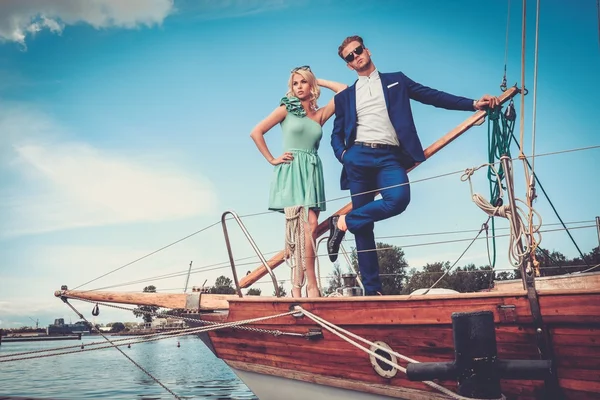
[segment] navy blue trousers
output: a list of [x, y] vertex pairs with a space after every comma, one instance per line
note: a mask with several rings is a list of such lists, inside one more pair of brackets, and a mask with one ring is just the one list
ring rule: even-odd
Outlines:
[[[346, 223], [349, 231], [354, 234], [358, 256], [359, 267], [363, 284], [367, 295], [373, 295], [382, 290], [379, 274], [379, 266], [374, 235], [374, 222], [389, 218], [404, 212], [410, 201], [410, 191], [409, 182], [406, 170], [402, 165], [406, 165], [406, 156], [397, 148], [381, 149], [354, 145], [345, 152], [343, 162], [347, 172], [352, 200], [353, 210], [346, 215]], [[400, 184], [404, 185], [381, 190], [381, 198], [375, 201], [376, 190]]]

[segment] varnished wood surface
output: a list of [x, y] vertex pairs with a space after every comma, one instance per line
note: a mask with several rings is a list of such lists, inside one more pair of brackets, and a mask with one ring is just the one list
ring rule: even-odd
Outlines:
[[209, 310], [220, 310], [228, 308], [228, 300], [240, 298], [236, 295], [208, 294], [190, 293], [186, 294], [162, 293], [119, 292], [103, 291], [82, 291], [72, 290], [62, 291], [55, 291], [55, 297], [63, 296], [69, 298], [90, 300], [90, 301], [137, 305], [157, 306], [159, 307], [177, 309], [186, 309], [189, 304], [187, 303], [188, 296], [198, 295], [198, 301], [194, 303], [190, 309]]
[[[498, 356], [502, 359], [539, 359], [535, 333], [527, 299], [523, 292], [464, 294], [459, 296], [441, 295], [434, 299], [387, 296], [362, 299], [316, 299], [302, 303], [302, 307], [329, 321], [371, 341], [379, 340], [385, 342], [398, 352], [422, 362], [452, 361], [454, 357], [451, 312], [488, 310], [493, 312], [496, 326]], [[432, 389], [420, 382], [410, 382], [400, 371], [393, 379], [385, 379], [375, 373], [366, 354], [324, 329], [323, 339], [309, 341], [302, 338], [255, 333], [228, 329], [209, 333], [217, 355], [227, 362], [268, 373], [282, 371], [278, 376], [333, 385], [346, 381], [357, 382], [355, 390], [369, 391], [372, 386], [384, 391], [370, 393], [394, 393], [394, 386], [414, 391], [422, 391], [419, 395], [434, 396]], [[600, 389], [600, 290], [590, 292], [581, 291], [570, 294], [564, 291], [546, 291], [540, 294], [540, 305], [554, 345], [559, 381], [567, 399], [599, 399]], [[232, 321], [276, 314], [287, 311], [295, 299], [254, 298], [231, 300], [228, 320]], [[543, 399], [543, 381], [503, 380], [501, 385], [508, 399]], [[296, 318], [287, 316], [261, 322], [254, 325], [263, 329], [303, 333], [319, 326], [307, 317]], [[456, 389], [456, 382], [439, 382], [446, 388]], [[508, 315], [497, 306], [508, 306], [511, 311]], [[406, 367], [406, 362], [400, 360], [399, 364]]]
[[[220, 300], [228, 306], [228, 312], [200, 314], [203, 319], [221, 322], [230, 322], [284, 313], [297, 304], [330, 322], [372, 341], [379, 340], [386, 342], [396, 351], [422, 362], [450, 361], [454, 359], [451, 319], [452, 312], [492, 311], [496, 327], [498, 356], [503, 359], [538, 359], [537, 343], [528, 300], [523, 290], [508, 292], [494, 292], [416, 296], [388, 296], [300, 299], [254, 296], [247, 297], [225, 296]], [[306, 379], [332, 385], [348, 380], [356, 382], [355, 390], [366, 390], [370, 386], [395, 393], [396, 388], [421, 392], [426, 396], [432, 394], [432, 389], [419, 382], [411, 382], [401, 373], [390, 379], [382, 378], [374, 372], [367, 355], [324, 329], [322, 339], [309, 341], [303, 338], [238, 330], [229, 328], [208, 333], [216, 355], [226, 361], [242, 363], [251, 369], [286, 370], [294, 371], [295, 379]], [[599, 399], [600, 388], [600, 287], [586, 290], [542, 289], [538, 291], [540, 307], [553, 344], [559, 381], [567, 399]], [[319, 326], [305, 316], [299, 317], [285, 316], [258, 322], [250, 326], [268, 330], [303, 333]], [[538, 381], [511, 381], [502, 381], [503, 391], [508, 399], [543, 399], [543, 383]], [[96, 301], [140, 303], [140, 292], [119, 297], [114, 293], [104, 293], [93, 298], [95, 292], [71, 292], [72, 296], [92, 299]], [[186, 295], [166, 295], [147, 293], [146, 304], [182, 308], [179, 303], [169, 303]], [[455, 382], [441, 382], [445, 387], [456, 388]]]
[[[589, 272], [589, 273], [562, 275], [543, 277], [539, 277], [535, 279], [535, 285], [537, 290], [570, 290], [574, 289], [593, 290], [596, 288], [600, 287], [600, 272]], [[522, 281], [520, 280], [501, 281], [497, 281], [491, 291], [496, 292], [522, 290], [523, 286]]]
[[[239, 320], [277, 314], [288, 311], [291, 304], [297, 304], [335, 324], [362, 324], [366, 322], [381, 325], [444, 324], [451, 323], [452, 312], [492, 311], [496, 323], [507, 322], [530, 323], [532, 320], [528, 301], [524, 292], [506, 293], [494, 293], [488, 292], [453, 295], [419, 296], [381, 296], [346, 298], [288, 299], [264, 298], [259, 297], [230, 300], [229, 316], [230, 320]], [[579, 323], [600, 323], [600, 290], [587, 292], [575, 292], [571, 294], [561, 291], [540, 292], [540, 306], [546, 322]], [[309, 318], [305, 318], [294, 323], [301, 324]], [[283, 317], [279, 320], [285, 320], [293, 317]], [[269, 324], [269, 320], [261, 322]]]

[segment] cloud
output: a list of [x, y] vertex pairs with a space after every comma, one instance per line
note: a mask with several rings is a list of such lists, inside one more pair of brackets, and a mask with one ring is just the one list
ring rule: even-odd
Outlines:
[[185, 9], [186, 14], [192, 14], [201, 19], [218, 19], [235, 18], [258, 14], [266, 12], [305, 5], [309, 0], [297, 0], [293, 2], [282, 0], [224, 0], [220, 1], [206, 0], [183, 0], [178, 3], [178, 8]]
[[[112, 239], [119, 234], [106, 235], [103, 231], [93, 245], [77, 245], [67, 241], [58, 241], [48, 244], [33, 244], [18, 253], [18, 262], [5, 270], [0, 276], [0, 316], [6, 326], [15, 321], [29, 321], [28, 317], [40, 320], [40, 326], [45, 326], [56, 318], [77, 318], [70, 308], [53, 295], [63, 284], [72, 289], [95, 278], [100, 278], [78, 289], [83, 290], [98, 289], [121, 292], [128, 291], [139, 292], [146, 286], [151, 284], [157, 286], [159, 293], [173, 288], [166, 293], [182, 293], [190, 260], [194, 260], [193, 268], [188, 287], [201, 285], [207, 278], [209, 286], [220, 275], [229, 275], [230, 268], [227, 263], [220, 226], [216, 227], [105, 276], [106, 273], [157, 250], [156, 246], [151, 244], [142, 236], [124, 243]], [[101, 313], [98, 322], [123, 321], [136, 321], [135, 317], [128, 311], [115, 310], [101, 306]], [[156, 243], [165, 244], [177, 235], [179, 228], [167, 228], [151, 233]], [[91, 305], [74, 300], [73, 305], [87, 318], [92, 320]], [[212, 265], [221, 261], [224, 268], [196, 273], [196, 269]], [[28, 271], [30, 278], [24, 278], [23, 271]], [[23, 281], [27, 281], [25, 295], [23, 289]], [[133, 304], [123, 306], [129, 309], [134, 308]], [[164, 275], [178, 274], [170, 279]], [[0, 265], [0, 272], [6, 266]], [[214, 249], [223, 250], [215, 253]]]
[[91, 226], [101, 226], [146, 221], [167, 221], [212, 213], [217, 203], [214, 188], [209, 181], [195, 172], [191, 174], [182, 167], [178, 169], [176, 160], [167, 159], [162, 155], [146, 153], [141, 149], [116, 151], [98, 148], [88, 143], [64, 139], [66, 132], [46, 115], [30, 110], [19, 108], [8, 111], [4, 106], [0, 112], [0, 131], [3, 137], [0, 147], [0, 179], [5, 183], [0, 190], [0, 208], [4, 212], [0, 224], [0, 237], [5, 237]]
[[25, 296], [17, 296], [8, 301], [0, 301], [0, 313], [3, 319], [1, 325], [9, 327], [35, 326], [35, 323], [28, 318], [39, 319], [39, 327], [44, 327], [55, 318], [64, 317], [71, 317], [76, 320], [78, 319], [74, 313], [67, 307], [58, 298], [46, 296], [48, 298], [42, 299], [32, 299]]
[[151, 26], [159, 24], [174, 10], [174, 0], [88, 0], [84, 1], [78, 0], [3, 0], [0, 4], [0, 40], [16, 42], [24, 46], [27, 35], [32, 35], [44, 29], [60, 34], [66, 25], [73, 25], [79, 23], [86, 23], [97, 29], [115, 27], [119, 27], [131, 29], [141, 26]]

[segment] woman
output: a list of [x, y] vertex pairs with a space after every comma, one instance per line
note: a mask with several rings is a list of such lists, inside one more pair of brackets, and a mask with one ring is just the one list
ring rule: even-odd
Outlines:
[[[315, 271], [314, 233], [318, 223], [319, 212], [325, 210], [325, 200], [322, 164], [317, 152], [322, 135], [322, 126], [335, 113], [333, 99], [324, 107], [318, 109], [317, 102], [320, 95], [320, 85], [339, 93], [348, 85], [316, 78], [308, 66], [293, 68], [288, 83], [288, 91], [278, 107], [267, 117], [254, 127], [250, 135], [259, 150], [269, 163], [275, 166], [274, 175], [270, 191], [269, 210], [283, 211], [286, 207], [303, 206], [308, 207], [308, 218], [304, 223], [305, 241], [305, 250], [304, 257], [308, 297], [320, 297]], [[269, 150], [263, 136], [279, 122], [283, 133], [284, 154], [275, 158]], [[301, 297], [301, 286], [295, 281], [292, 291], [293, 297]]]

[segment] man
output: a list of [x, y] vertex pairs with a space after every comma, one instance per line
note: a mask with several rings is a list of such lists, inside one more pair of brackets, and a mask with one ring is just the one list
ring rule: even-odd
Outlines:
[[[407, 169], [425, 160], [424, 152], [415, 128], [410, 105], [411, 100], [451, 110], [475, 111], [488, 107], [495, 107], [500, 101], [495, 97], [485, 95], [478, 100], [456, 96], [424, 86], [411, 80], [401, 72], [391, 73], [379, 73], [371, 60], [371, 52], [364, 46], [362, 37], [352, 36], [345, 39], [337, 51], [349, 68], [357, 72], [358, 78], [355, 84], [335, 96], [335, 118], [331, 141], [336, 158], [342, 163], [341, 188], [351, 190], [353, 210], [346, 215], [332, 216], [329, 221], [330, 234], [327, 245], [331, 261], [336, 261], [340, 244], [347, 229], [354, 234], [362, 281], [367, 295], [381, 294], [381, 283], [373, 229], [375, 222], [400, 214], [405, 210], [410, 200], [410, 190]], [[383, 198], [374, 201], [377, 190]]]

